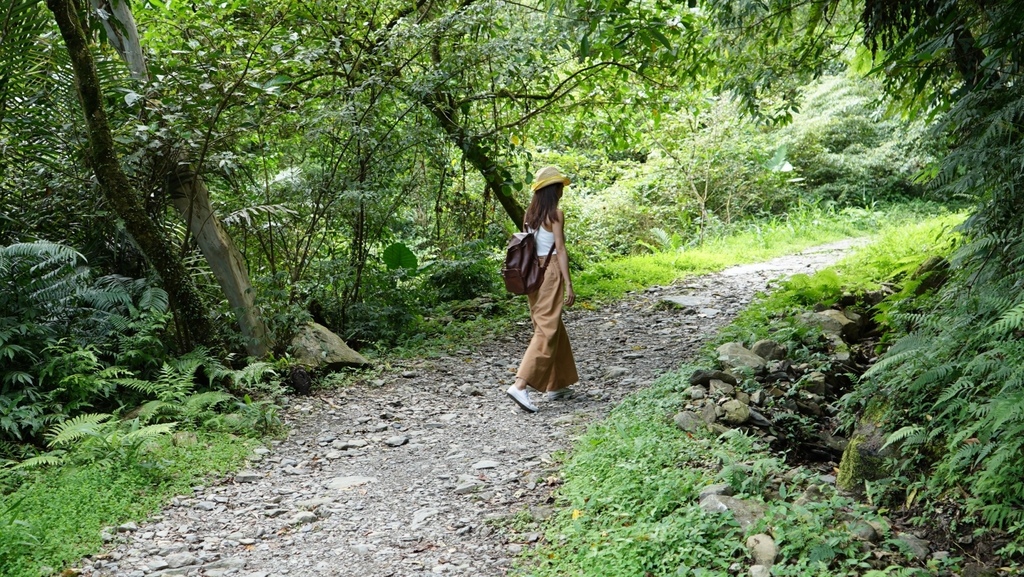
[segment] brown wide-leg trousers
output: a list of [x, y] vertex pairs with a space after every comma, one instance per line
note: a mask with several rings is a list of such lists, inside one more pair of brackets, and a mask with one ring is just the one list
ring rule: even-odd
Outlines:
[[541, 288], [533, 294], [528, 295], [529, 306], [534, 328], [534, 334], [521, 362], [516, 376], [523, 379], [533, 388], [544, 393], [564, 388], [576, 383], [579, 379], [572, 350], [566, 330], [561, 318], [564, 284], [559, 269], [556, 256], [550, 256], [550, 264], [546, 270]]

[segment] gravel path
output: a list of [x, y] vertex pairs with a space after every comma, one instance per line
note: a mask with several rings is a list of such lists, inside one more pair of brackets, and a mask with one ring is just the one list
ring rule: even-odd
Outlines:
[[[257, 450], [247, 471], [177, 498], [160, 514], [141, 525], [129, 524], [118, 529], [107, 552], [82, 562], [83, 575], [152, 576], [393, 576], [444, 575], [480, 577], [506, 575], [517, 554], [542, 537], [528, 533], [515, 543], [492, 522], [527, 510], [536, 519], [549, 516], [558, 473], [552, 454], [566, 450], [589, 422], [602, 418], [622, 397], [693, 357], [698, 348], [774, 278], [817, 270], [837, 260], [853, 243], [845, 241], [755, 265], [747, 265], [634, 294], [597, 310], [572, 309], [564, 315], [581, 376], [574, 399], [548, 402], [534, 394], [541, 411], [532, 415], [520, 411], [504, 394], [530, 336], [529, 319], [518, 322], [518, 334], [446, 357], [419, 361], [391, 369], [372, 383], [295, 399], [285, 414], [290, 436]], [[672, 296], [683, 306], [664, 306], [663, 299]]]

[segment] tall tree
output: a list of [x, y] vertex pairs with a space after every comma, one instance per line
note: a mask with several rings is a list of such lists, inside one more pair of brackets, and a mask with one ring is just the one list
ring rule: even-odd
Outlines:
[[103, 97], [94, 59], [85, 33], [75, 8], [69, 0], [47, 0], [47, 6], [53, 14], [68, 52], [75, 75], [76, 86], [87, 126], [90, 162], [106, 198], [161, 278], [177, 313], [176, 327], [185, 347], [208, 343], [213, 331], [202, 300], [183, 263], [159, 228], [149, 217], [139, 197], [121, 168], [103, 102]]
[[[209, 265], [238, 322], [248, 354], [257, 358], [265, 356], [273, 344], [261, 315], [255, 304], [256, 293], [243, 258], [213, 209], [208, 189], [201, 175], [194, 171], [185, 151], [179, 150], [157, 165], [165, 167], [167, 173], [162, 179], [168, 186], [167, 194], [187, 225]], [[150, 81], [148, 68], [140, 41], [136, 22], [126, 0], [92, 0], [94, 7], [104, 13], [103, 24], [111, 43], [127, 64], [133, 78], [144, 88]], [[244, 70], [236, 81], [239, 85], [246, 79]]]

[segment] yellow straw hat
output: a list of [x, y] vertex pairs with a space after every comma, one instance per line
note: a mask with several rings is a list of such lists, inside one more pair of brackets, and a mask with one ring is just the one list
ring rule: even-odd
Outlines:
[[549, 166], [539, 169], [534, 176], [534, 180], [530, 190], [534, 192], [543, 187], [560, 181], [564, 186], [568, 186], [571, 182], [569, 178], [564, 175], [557, 167]]

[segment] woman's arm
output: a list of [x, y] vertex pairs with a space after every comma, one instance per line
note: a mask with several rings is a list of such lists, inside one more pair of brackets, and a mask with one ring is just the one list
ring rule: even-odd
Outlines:
[[567, 251], [565, 246], [564, 231], [564, 217], [563, 213], [560, 209], [556, 211], [556, 219], [552, 224], [552, 232], [554, 236], [557, 262], [565, 287], [565, 293], [564, 304], [568, 307], [573, 305], [575, 300], [575, 294], [573, 288], [569, 270], [569, 264]]

